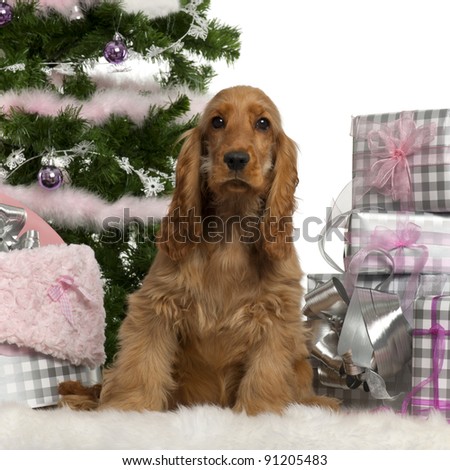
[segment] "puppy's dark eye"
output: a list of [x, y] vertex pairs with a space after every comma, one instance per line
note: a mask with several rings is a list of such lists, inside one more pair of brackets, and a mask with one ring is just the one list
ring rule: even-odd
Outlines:
[[216, 117], [213, 117], [211, 122], [213, 127], [216, 129], [224, 128], [225, 126], [225, 122], [223, 118], [219, 116], [214, 116]]
[[256, 129], [258, 129], [262, 131], [266, 131], [269, 129], [270, 125], [270, 123], [268, 119], [266, 118], [262, 118], [258, 119], [255, 125]]

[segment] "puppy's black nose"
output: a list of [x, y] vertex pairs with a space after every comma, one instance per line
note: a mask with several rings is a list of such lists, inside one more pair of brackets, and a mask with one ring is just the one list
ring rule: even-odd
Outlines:
[[250, 159], [249, 155], [246, 152], [232, 151], [224, 154], [224, 162], [226, 163], [230, 170], [237, 171], [242, 170], [246, 166]]

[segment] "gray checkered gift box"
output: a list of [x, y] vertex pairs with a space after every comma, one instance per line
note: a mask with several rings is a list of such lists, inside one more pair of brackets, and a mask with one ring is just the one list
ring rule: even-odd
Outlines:
[[[380, 285], [384, 291], [394, 293], [402, 292], [411, 276], [401, 274], [395, 275], [390, 279], [389, 283], [386, 283], [389, 277], [387, 274], [368, 275], [362, 274], [357, 277], [356, 285], [360, 287], [373, 288], [379, 288]], [[315, 274], [307, 274], [307, 291], [310, 292], [333, 277], [338, 278], [341, 282], [344, 278], [344, 274], [340, 273], [319, 273]], [[450, 293], [450, 279], [443, 283], [439, 282], [439, 292]], [[424, 275], [420, 278], [430, 279], [434, 276], [431, 275]]]
[[[416, 211], [441, 212], [450, 211], [450, 109], [431, 110], [377, 114], [354, 117], [352, 123], [353, 149], [353, 208], [380, 208], [386, 210], [399, 210], [405, 208]], [[411, 192], [407, 197], [404, 193], [404, 183], [408, 186]], [[410, 185], [407, 181], [410, 174]]]
[[450, 296], [427, 296], [416, 299], [414, 306], [413, 350], [412, 365], [412, 391], [407, 397], [404, 404], [404, 412], [410, 405], [412, 414], [419, 415], [426, 415], [432, 410], [440, 410], [450, 422]]
[[450, 273], [450, 214], [426, 214], [400, 213], [357, 212], [350, 215], [346, 232], [345, 263], [346, 268], [354, 272], [356, 267], [359, 273], [386, 273], [392, 270], [389, 261], [385, 255], [375, 253], [369, 254], [363, 263], [351, 264], [355, 256], [359, 253], [361, 258], [363, 253], [359, 250], [368, 250], [378, 248], [388, 251], [394, 259], [394, 272], [399, 273], [410, 273], [414, 272], [429, 273]]
[[[316, 393], [337, 398], [342, 401], [344, 407], [353, 408], [373, 409], [385, 406], [400, 410], [402, 403], [404, 394], [411, 389], [411, 372], [409, 364], [398, 374], [394, 377], [386, 380], [386, 390], [393, 396], [399, 394], [397, 400], [387, 401], [376, 399], [362, 387], [352, 390], [331, 386], [327, 386], [322, 383], [320, 379], [319, 368], [319, 361], [312, 357], [312, 363], [314, 370], [314, 386]], [[404, 290], [410, 276], [408, 275], [394, 275], [386, 286], [385, 281], [390, 277], [387, 275], [359, 275], [357, 281], [358, 287], [376, 288], [382, 285], [385, 291], [395, 293]], [[309, 292], [320, 286], [333, 277], [335, 277], [342, 281], [344, 276], [343, 274], [319, 273], [317, 274], [309, 274], [307, 277], [307, 291]], [[440, 285], [440, 288], [450, 289], [450, 283], [446, 282], [445, 286]]]
[[[356, 284], [359, 287], [374, 288], [380, 288], [386, 292], [397, 293], [402, 292], [405, 288], [411, 276], [404, 274], [397, 274], [391, 277], [386, 274], [366, 275], [362, 274], [357, 277]], [[421, 274], [419, 278], [417, 296], [436, 295], [450, 295], [450, 276], [438, 274]], [[309, 292], [313, 290], [328, 281], [331, 277], [335, 277], [342, 282], [344, 278], [344, 274], [340, 273], [317, 273], [317, 274], [307, 274], [307, 291]]]
[[37, 353], [0, 356], [0, 402], [17, 402], [26, 404], [33, 408], [37, 408], [55, 405], [59, 402], [58, 383], [71, 380], [78, 381], [86, 385], [92, 385], [101, 382], [101, 371], [99, 367], [91, 369], [86, 366], [75, 366], [68, 361], [60, 360], [51, 356]]

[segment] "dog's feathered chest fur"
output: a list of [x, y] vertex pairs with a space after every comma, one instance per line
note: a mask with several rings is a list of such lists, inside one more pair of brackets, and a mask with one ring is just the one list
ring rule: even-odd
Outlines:
[[182, 309], [188, 309], [192, 313], [187, 317], [183, 317], [180, 321], [198, 322], [202, 332], [220, 328], [219, 323], [228, 323], [230, 318], [239, 307], [255, 301], [255, 293], [261, 289], [261, 278], [264, 277], [254, 246], [238, 242], [222, 242], [209, 245], [202, 244], [184, 259], [176, 262], [167, 259], [163, 261], [169, 264], [176, 263], [177, 276], [173, 280], [173, 293], [178, 300], [183, 299]]
[[[258, 249], [258, 243], [246, 243], [241, 241], [239, 228], [236, 226], [235, 232], [231, 238], [208, 244], [199, 244], [183, 259], [176, 261], [170, 259], [163, 253], [159, 253], [151, 271], [158, 272], [158, 277], [150, 273], [153, 282], [148, 286], [150, 298], [161, 292], [160, 282], [165, 283], [168, 279], [164, 276], [165, 266], [172, 276], [171, 289], [166, 289], [164, 305], [172, 310], [173, 322], [181, 344], [192, 349], [205, 358], [205, 362], [216, 364], [222, 362], [217, 358], [222, 357], [229, 361], [236, 362], [246, 349], [246, 344], [261, 337], [265, 328], [272, 323], [274, 315], [278, 317], [283, 315], [278, 291], [273, 288], [273, 279], [280, 275], [281, 261], [269, 261], [266, 255]], [[298, 321], [300, 309], [300, 267], [293, 265], [292, 271], [283, 289], [292, 289], [291, 297], [298, 301]], [[234, 353], [223, 355], [223, 349], [234, 348]], [[236, 345], [232, 346], [231, 338], [235, 338]], [[152, 303], [159, 303], [156, 298]]]

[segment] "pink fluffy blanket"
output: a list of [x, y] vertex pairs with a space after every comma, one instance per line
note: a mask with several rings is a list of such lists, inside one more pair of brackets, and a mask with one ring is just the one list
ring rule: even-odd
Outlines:
[[0, 262], [2, 274], [0, 278], [0, 343], [9, 344], [32, 349], [64, 360], [68, 360], [73, 364], [94, 367], [103, 363], [105, 358], [104, 347], [105, 312], [103, 305], [103, 287], [99, 268], [92, 249], [84, 245], [50, 245], [30, 250], [19, 250], [0, 254]]

